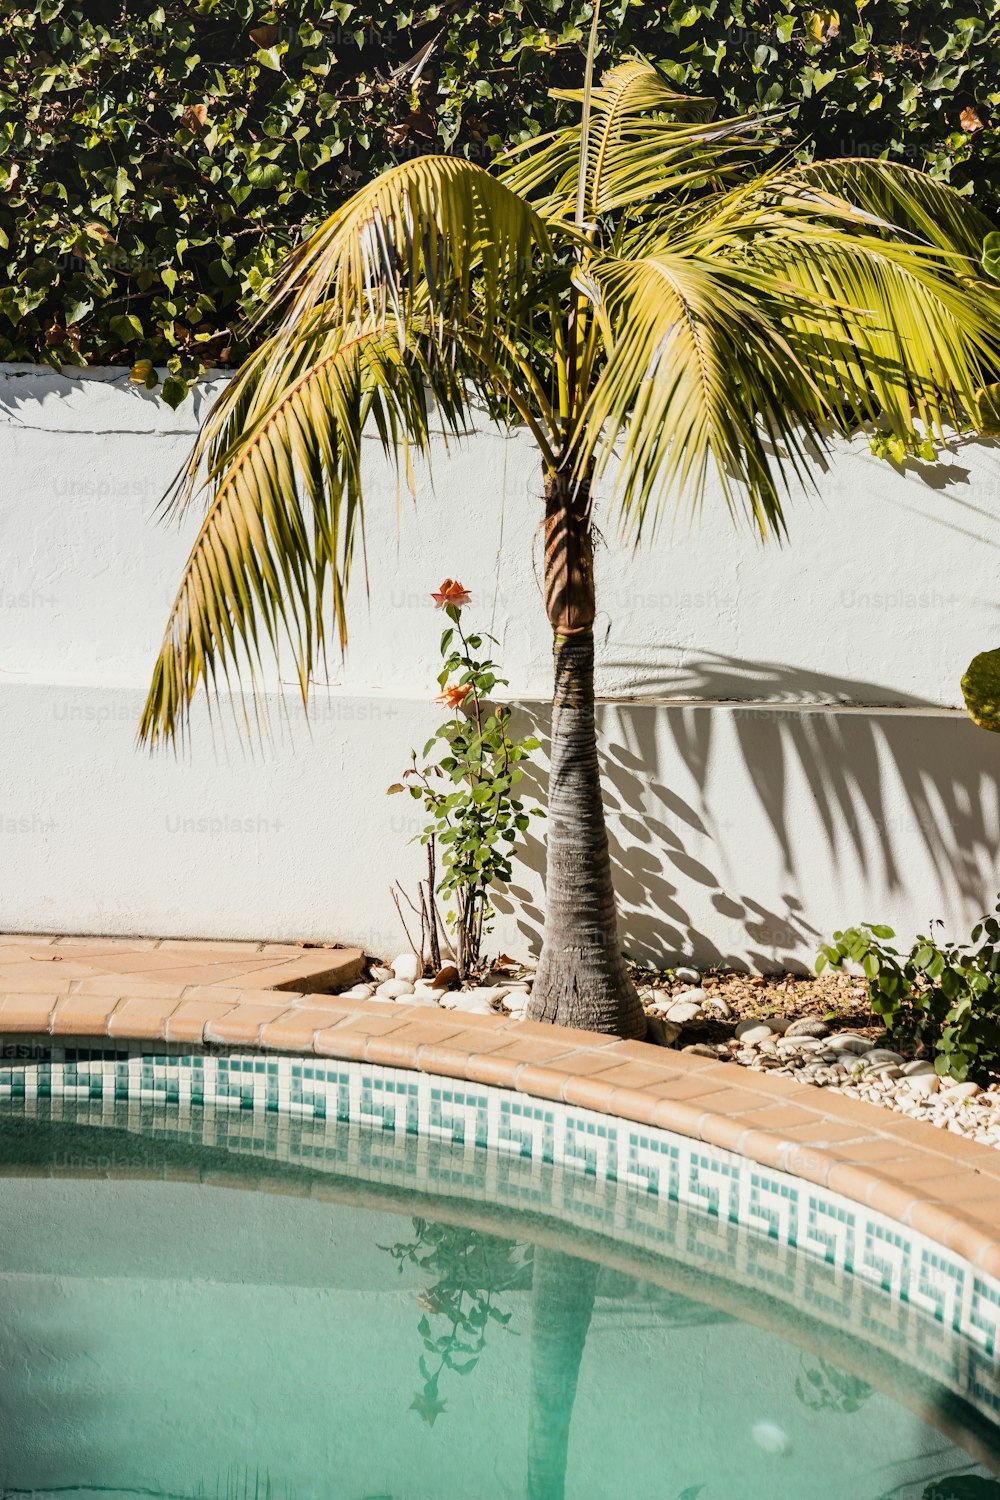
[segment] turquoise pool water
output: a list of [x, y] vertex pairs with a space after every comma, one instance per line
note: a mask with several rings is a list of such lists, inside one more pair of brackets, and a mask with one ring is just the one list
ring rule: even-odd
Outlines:
[[[353, 1161], [378, 1162], [378, 1183], [360, 1173], [283, 1165], [267, 1149], [266, 1132], [233, 1150], [184, 1143], [166, 1116], [131, 1109], [101, 1123], [65, 1102], [54, 1119], [26, 1119], [15, 1104], [0, 1109], [0, 1496], [270, 1496], [281, 1500], [758, 1500], [997, 1500], [1000, 1436], [942, 1375], [962, 1368], [964, 1353], [945, 1330], [869, 1287], [862, 1296], [833, 1268], [806, 1268], [785, 1248], [751, 1289], [732, 1256], [680, 1254], [676, 1205], [641, 1252], [616, 1242], [613, 1223], [569, 1230], [555, 1212], [502, 1210], [481, 1195], [455, 1196], [455, 1182], [476, 1180], [470, 1151], [435, 1143], [434, 1173], [448, 1194], [408, 1188], [418, 1156], [426, 1172], [427, 1142], [353, 1131]], [[719, 1245], [714, 1227], [685, 1212], [683, 1245]], [[555, 1171], [538, 1174], [539, 1197], [558, 1197]], [[740, 1266], [755, 1253], [741, 1229]]]

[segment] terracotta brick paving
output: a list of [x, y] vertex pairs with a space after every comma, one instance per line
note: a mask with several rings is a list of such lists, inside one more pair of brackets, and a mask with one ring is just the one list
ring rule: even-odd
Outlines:
[[198, 943], [0, 936], [0, 1035], [76, 1035], [273, 1048], [438, 1073], [575, 1104], [685, 1134], [828, 1187], [908, 1225], [1000, 1277], [1000, 1151], [856, 1099], [691, 1054], [505, 1018], [349, 999], [320, 991], [350, 984], [360, 971], [363, 957], [358, 949], [301, 949], [290, 945]]
[[123, 994], [136, 995], [136, 984], [170, 987], [179, 996], [195, 984], [232, 989], [290, 990], [296, 993], [327, 991], [350, 985], [361, 972], [364, 957], [360, 949], [260, 943], [167, 939], [130, 939], [0, 934], [0, 991], [70, 994], [78, 983], [98, 983], [106, 995], [120, 982]]

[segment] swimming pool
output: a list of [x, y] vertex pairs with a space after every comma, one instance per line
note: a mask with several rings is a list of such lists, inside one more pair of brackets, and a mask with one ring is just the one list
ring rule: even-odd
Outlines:
[[284, 1060], [274, 1075], [256, 1058], [155, 1060], [79, 1050], [59, 1062], [0, 1071], [0, 1375], [4, 1428], [0, 1475], [3, 1494], [322, 1497], [326, 1500], [582, 1500], [616, 1496], [637, 1500], [988, 1500], [999, 1465], [995, 1288], [983, 1277], [958, 1292], [955, 1266], [939, 1254], [924, 1298], [911, 1261], [936, 1251], [879, 1236], [875, 1219], [848, 1227], [837, 1199], [811, 1191], [793, 1209], [796, 1186], [692, 1143], [675, 1149], [666, 1132], [630, 1132], [628, 1172], [613, 1122], [576, 1111], [577, 1150], [547, 1149], [545, 1109], [513, 1116], [501, 1090], [464, 1091], [406, 1073]]

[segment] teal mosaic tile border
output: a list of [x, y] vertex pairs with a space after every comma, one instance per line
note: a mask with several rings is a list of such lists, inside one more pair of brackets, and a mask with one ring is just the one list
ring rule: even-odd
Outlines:
[[28, 1058], [0, 1058], [0, 1099], [6, 1110], [30, 1117], [116, 1127], [387, 1185], [540, 1213], [633, 1247], [732, 1277], [740, 1285], [758, 1288], [913, 1363], [994, 1420], [1000, 1420], [1000, 1283], [925, 1237], [838, 1194], [681, 1135], [496, 1088], [363, 1063], [256, 1053], [210, 1054], [152, 1044], [40, 1046]]

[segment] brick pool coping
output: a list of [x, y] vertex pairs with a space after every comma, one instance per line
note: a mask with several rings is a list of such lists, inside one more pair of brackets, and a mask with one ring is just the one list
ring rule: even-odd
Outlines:
[[[52, 957], [84, 945], [79, 939], [14, 939], [0, 935], [0, 1035], [113, 1039], [215, 1047], [236, 1046], [364, 1062], [485, 1084], [671, 1130], [827, 1188], [917, 1231], [994, 1276], [1000, 1276], [1000, 1152], [950, 1132], [843, 1095], [689, 1053], [509, 1018], [287, 990], [297, 959], [291, 945], [238, 944], [250, 957], [243, 976], [258, 981], [254, 988], [240, 987], [230, 973], [215, 983], [199, 983], [199, 965], [158, 963], [156, 978], [112, 973], [77, 975], [36, 962], [29, 986], [10, 987], [22, 976], [8, 971], [8, 949], [49, 943]], [[358, 949], [297, 950], [307, 965], [306, 983], [340, 954], [345, 984], [361, 967]], [[138, 954], [154, 949], [169, 956], [193, 945], [148, 943]], [[283, 988], [259, 988], [264, 971]], [[95, 939], [94, 966], [101, 965]]]

